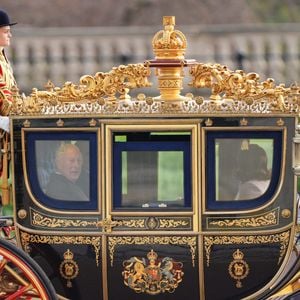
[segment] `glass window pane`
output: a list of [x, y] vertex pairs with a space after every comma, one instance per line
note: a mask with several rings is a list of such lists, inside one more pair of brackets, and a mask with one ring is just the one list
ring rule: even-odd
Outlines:
[[255, 199], [263, 195], [267, 190], [270, 184], [274, 149], [274, 144], [273, 139], [239, 139], [235, 138], [221, 139], [215, 139], [215, 177], [216, 183], [215, 187], [216, 199], [218, 201], [247, 200]]
[[190, 207], [191, 197], [190, 199], [191, 183], [190, 178], [191, 172], [190, 159], [190, 146], [191, 132], [138, 132], [140, 133], [128, 132], [130, 133], [114, 134], [114, 157], [113, 161], [114, 179], [114, 207], [117, 208], [133, 207], [138, 208], [156, 208], [179, 207]]
[[59, 131], [44, 131], [25, 131], [24, 139], [25, 151], [26, 169], [30, 193], [35, 200], [49, 207], [61, 210], [94, 210], [99, 208], [98, 197], [98, 165], [97, 161], [98, 157], [98, 141], [97, 132], [93, 131], [88, 132], [59, 130]]
[[48, 196], [56, 200], [79, 201], [89, 201], [89, 141], [53, 140], [35, 140], [35, 145], [37, 176], [41, 190]]
[[158, 157], [158, 201], [169, 201], [173, 199], [177, 201], [182, 201], [183, 205], [184, 191], [184, 161], [183, 152], [169, 151], [159, 152]]

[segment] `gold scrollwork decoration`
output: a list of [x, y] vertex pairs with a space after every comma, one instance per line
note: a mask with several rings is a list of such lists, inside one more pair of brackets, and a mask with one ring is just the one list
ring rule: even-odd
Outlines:
[[190, 224], [189, 223], [189, 222], [185, 220], [181, 219], [178, 220], [174, 219], [159, 219], [159, 228], [173, 228], [184, 227]]
[[[82, 76], [78, 85], [71, 82], [66, 82], [62, 88], [55, 87], [52, 82], [48, 82], [45, 91], [40, 91], [34, 88], [29, 96], [24, 98], [21, 105], [12, 107], [11, 114], [17, 114], [21, 115], [26, 114], [42, 113], [52, 107], [61, 107], [61, 113], [66, 113], [72, 108], [72, 104], [89, 103], [87, 104], [98, 103], [101, 107], [106, 101], [123, 100], [130, 100], [129, 91], [136, 88], [148, 87], [152, 85], [148, 80], [150, 73], [150, 67], [143, 64], [129, 64], [128, 66], [122, 65], [112, 68], [112, 70], [106, 73], [100, 72], [96, 73], [95, 76], [88, 75]], [[71, 107], [63, 106], [63, 104], [71, 104]], [[93, 108], [86, 106], [85, 109], [93, 110]]]
[[145, 219], [132, 219], [128, 220], [121, 220], [121, 224], [123, 224], [120, 226], [131, 228], [145, 228]]
[[278, 223], [278, 209], [272, 211], [262, 215], [253, 217], [245, 218], [230, 218], [222, 220], [209, 220], [208, 223], [209, 227], [212, 226], [226, 228], [226, 227], [231, 228], [237, 227], [238, 228], [253, 228], [270, 226], [275, 225]]
[[[135, 115], [139, 115], [143, 114], [150, 115], [175, 114], [175, 115], [198, 114], [211, 114], [213, 115], [227, 113], [235, 114], [244, 113], [250, 114], [265, 113], [271, 113], [278, 112], [278, 109], [275, 109], [268, 97], [254, 101], [234, 100], [230, 101], [224, 100], [220, 100], [219, 102], [206, 99], [200, 96], [195, 96], [190, 93], [188, 93], [184, 100], [176, 103], [166, 103], [166, 101], [159, 101], [153, 97], [150, 97], [143, 94], [138, 95], [136, 99], [127, 99], [123, 101], [111, 100], [107, 97], [100, 97], [97, 99], [91, 99], [87, 98], [72, 102], [62, 102], [57, 100], [54, 104], [44, 96], [34, 96], [35, 101], [32, 106], [28, 105], [28, 100], [24, 99], [24, 105], [19, 107], [18, 111], [11, 110], [11, 114], [16, 115], [29, 115], [41, 113], [41, 114], [54, 115], [78, 114], [95, 113], [101, 115], [126, 115], [130, 114]], [[296, 114], [300, 113], [300, 89], [294, 95], [291, 88], [291, 93], [287, 94], [281, 107], [281, 112]], [[50, 96], [55, 99], [56, 95]]]
[[[16, 90], [13, 103], [7, 110], [11, 115], [31, 115], [35, 114], [60, 115], [80, 113], [95, 113], [104, 115], [117, 114], [178, 114], [209, 113], [213, 114], [226, 112], [235, 113], [289, 113], [298, 114], [300, 110], [300, 87], [294, 84], [287, 88], [284, 84], [276, 85], [275, 80], [271, 78], [261, 81], [257, 73], [247, 73], [242, 70], [232, 71], [226, 66], [220, 64], [200, 63], [193, 60], [188, 60], [184, 58], [187, 46], [186, 36], [180, 31], [175, 29], [175, 16], [165, 16], [163, 20], [164, 29], [157, 32], [152, 39], [152, 46], [155, 56], [155, 60], [150, 60], [143, 63], [115, 66], [108, 72], [98, 72], [94, 75], [85, 75], [80, 78], [79, 85], [66, 81], [62, 87], [55, 87], [52, 82], [47, 82], [44, 92], [34, 88], [29, 96], [22, 98]], [[155, 67], [159, 85], [158, 89], [161, 95], [157, 97], [148, 97], [132, 99], [128, 92], [134, 89], [152, 86], [148, 80], [150, 76], [150, 67]], [[195, 88], [204, 89], [203, 94], [207, 94], [206, 90], [210, 88], [210, 98], [205, 100], [200, 94], [195, 97], [191, 94], [184, 97], [180, 96], [180, 91], [183, 87], [183, 80], [184, 76], [183, 68], [190, 66], [189, 74], [192, 78], [189, 85]], [[180, 102], [166, 107], [165, 100]]]
[[54, 228], [81, 227], [86, 227], [90, 226], [94, 227], [98, 224], [98, 220], [86, 220], [76, 219], [62, 218], [58, 218], [50, 216], [46, 216], [37, 212], [33, 211], [32, 212], [32, 219], [31, 221], [33, 226], [36, 226], [46, 228]]
[[288, 88], [281, 84], [276, 87], [274, 79], [270, 78], [262, 82], [259, 81], [259, 75], [255, 73], [246, 73], [241, 70], [232, 71], [226, 66], [218, 64], [209, 64], [200, 63], [192, 65], [189, 71], [193, 78], [189, 85], [198, 88], [211, 88], [211, 94], [210, 99], [214, 101], [225, 100], [230, 100], [243, 101], [248, 105], [265, 100], [266, 100], [272, 111], [285, 111], [287, 102], [298, 104], [300, 93], [300, 88], [294, 85]]
[[51, 244], [55, 245], [60, 244], [86, 245], [92, 245], [94, 249], [95, 255], [96, 265], [99, 266], [99, 261], [101, 245], [101, 237], [87, 236], [66, 236], [49, 235], [31, 234], [27, 232], [20, 230], [20, 235], [21, 243], [25, 251], [28, 253], [30, 252], [30, 248], [29, 243], [46, 244]]
[[280, 263], [283, 257], [286, 252], [289, 242], [290, 236], [290, 231], [284, 231], [286, 232], [276, 234], [266, 235], [255, 235], [239, 236], [235, 235], [231, 236], [204, 236], [204, 246], [206, 254], [207, 268], [210, 264], [210, 256], [211, 250], [214, 245], [229, 245], [242, 244], [246, 245], [263, 244], [276, 243], [280, 243], [280, 253], [278, 261], [278, 265]]
[[155, 244], [164, 245], [187, 245], [190, 247], [190, 251], [192, 260], [193, 267], [195, 267], [196, 247], [197, 240], [196, 237], [189, 237], [185, 236], [181, 237], [175, 236], [170, 237], [152, 236], [145, 236], [141, 237], [137, 236], [124, 236], [126, 237], [118, 236], [112, 236], [108, 238], [108, 244], [111, 266], [113, 266], [114, 256], [116, 246], [123, 245], [151, 245]]

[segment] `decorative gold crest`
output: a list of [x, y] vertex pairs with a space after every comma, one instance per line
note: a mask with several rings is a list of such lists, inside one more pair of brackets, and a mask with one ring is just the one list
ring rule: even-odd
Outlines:
[[248, 264], [243, 260], [244, 256], [243, 252], [241, 250], [237, 249], [233, 254], [233, 256], [234, 260], [230, 263], [228, 269], [230, 276], [236, 280], [237, 280], [236, 285], [237, 288], [241, 288], [242, 286], [241, 280], [247, 277], [249, 273], [249, 269], [250, 271]]
[[23, 123], [23, 125], [25, 128], [29, 128], [31, 126], [31, 122], [29, 120], [25, 120]]
[[205, 125], [208, 127], [212, 126], [213, 125], [213, 121], [209, 118], [205, 121]]
[[77, 263], [73, 260], [74, 255], [68, 248], [67, 250], [64, 254], [64, 260], [60, 265], [59, 269], [60, 273], [63, 278], [67, 279], [67, 287], [71, 288], [72, 287], [72, 283], [71, 280], [77, 277], [79, 272], [79, 268]]
[[144, 293], [152, 295], [155, 295], [166, 292], [173, 293], [181, 281], [184, 274], [182, 270], [183, 263], [174, 261], [171, 257], [165, 257], [162, 259], [158, 258], [158, 254], [152, 249], [147, 255], [147, 259], [143, 258], [132, 257], [129, 259], [123, 262], [124, 271], [122, 273], [124, 280], [124, 284], [135, 291], [137, 293]]
[[240, 120], [240, 125], [243, 126], [247, 126], [248, 124], [248, 120], [246, 118], [242, 118], [244, 119]]
[[97, 121], [94, 119], [93, 119], [89, 121], [89, 125], [92, 127], [95, 127], [97, 125]]
[[58, 127], [63, 127], [64, 125], [64, 121], [61, 119], [59, 119], [56, 123]]

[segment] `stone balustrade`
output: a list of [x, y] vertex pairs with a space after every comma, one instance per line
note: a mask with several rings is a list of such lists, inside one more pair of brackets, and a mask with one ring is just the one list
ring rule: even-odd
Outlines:
[[[152, 50], [152, 37], [162, 27], [128, 27], [112, 28], [108, 27], [78, 28], [23, 28], [17, 26], [12, 29], [14, 36], [11, 47], [7, 49], [8, 56], [12, 62], [16, 78], [21, 91], [28, 93], [34, 86], [42, 90], [46, 82], [50, 79], [55, 85], [60, 86], [66, 81], [77, 83], [81, 76], [87, 74], [94, 75], [97, 71], [105, 72], [118, 65], [123, 64], [143, 62], [154, 57]], [[284, 83], [288, 85], [295, 82], [299, 82], [300, 76], [300, 24], [282, 24], [280, 25], [262, 25], [244, 26], [240, 25], [214, 26], [179, 26], [175, 27], [185, 34], [188, 42], [188, 48], [185, 57], [192, 58], [205, 63], [219, 63], [228, 66], [231, 70], [242, 69], [248, 72], [256, 72], [261, 76], [261, 80], [271, 77], [275, 79], [277, 83]]]

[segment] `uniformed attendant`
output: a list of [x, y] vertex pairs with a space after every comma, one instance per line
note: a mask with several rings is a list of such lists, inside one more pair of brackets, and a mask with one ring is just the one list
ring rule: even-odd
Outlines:
[[17, 86], [16, 83], [11, 66], [5, 54], [5, 47], [10, 46], [10, 41], [12, 36], [11, 31], [11, 26], [18, 24], [15, 22], [11, 22], [8, 15], [5, 11], [0, 9], [0, 115], [5, 116], [9, 114], [9, 111], [13, 101], [13, 92], [17, 90]]
[[10, 46], [10, 40], [12, 36], [11, 31], [11, 26], [15, 25], [15, 22], [11, 22], [8, 15], [5, 11], [0, 9], [0, 130], [0, 147], [2, 155], [0, 157], [0, 186], [1, 202], [3, 209], [0, 204], [0, 214], [7, 215], [12, 215], [13, 210], [12, 207], [10, 190], [9, 173], [9, 162], [8, 153], [9, 137], [7, 132], [9, 131], [9, 117], [8, 117], [13, 101], [14, 97], [13, 97], [17, 90], [17, 87], [11, 66], [5, 54], [5, 47]]

